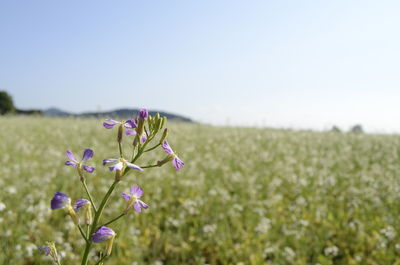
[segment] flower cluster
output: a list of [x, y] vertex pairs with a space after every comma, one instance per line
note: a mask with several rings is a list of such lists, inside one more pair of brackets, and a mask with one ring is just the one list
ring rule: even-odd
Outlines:
[[[180, 170], [184, 166], [184, 162], [180, 159], [172, 149], [166, 139], [168, 130], [163, 128], [167, 119], [157, 114], [152, 117], [146, 109], [141, 109], [135, 119], [119, 121], [112, 119], [108, 119], [103, 123], [103, 127], [107, 129], [111, 129], [118, 126], [117, 138], [119, 153], [119, 157], [106, 159], [103, 160], [103, 166], [108, 165], [110, 171], [115, 173], [114, 181], [101, 201], [97, 206], [86, 184], [86, 173], [93, 173], [95, 168], [86, 164], [94, 155], [93, 149], [84, 149], [82, 159], [79, 161], [69, 149], [66, 153], [68, 160], [64, 165], [75, 167], [79, 176], [87, 196], [87, 198], [81, 198], [77, 200], [72, 205], [72, 200], [67, 194], [60, 192], [56, 192], [50, 202], [51, 208], [53, 210], [63, 209], [72, 219], [86, 243], [84, 251], [82, 255], [82, 265], [88, 264], [90, 250], [93, 243], [106, 243], [105, 251], [100, 253], [96, 264], [103, 264], [105, 259], [111, 255], [113, 242], [117, 234], [113, 229], [108, 226], [129, 213], [131, 209], [139, 213], [150, 207], [140, 199], [143, 195], [143, 189], [136, 185], [130, 188], [130, 193], [122, 193], [122, 197], [127, 201], [127, 205], [125, 209], [121, 210], [121, 214], [100, 226], [101, 216], [112, 193], [117, 185], [122, 181], [122, 177], [128, 174], [131, 169], [140, 172], [152, 168], [159, 167], [171, 161], [176, 170]], [[167, 155], [165, 158], [151, 165], [140, 166], [135, 164], [143, 154], [158, 149], [156, 148], [161, 147]], [[56, 264], [61, 264], [54, 243], [51, 242], [39, 248], [46, 256], [50, 255]], [[128, 159], [124, 156], [123, 145], [123, 134], [134, 137], [131, 145], [132, 159]], [[163, 132], [157, 143], [151, 147], [148, 146], [161, 131]], [[84, 222], [79, 221], [83, 215]], [[86, 231], [82, 227], [83, 225], [87, 226]]]

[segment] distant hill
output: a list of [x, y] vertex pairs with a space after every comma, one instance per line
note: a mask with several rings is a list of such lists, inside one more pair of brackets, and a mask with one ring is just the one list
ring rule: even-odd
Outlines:
[[[112, 110], [113, 111], [97, 112], [85, 112], [77, 114], [64, 111], [57, 108], [50, 108], [43, 111], [43, 115], [47, 116], [66, 117], [70, 116], [71, 117], [90, 117], [103, 118], [130, 119], [135, 118], [140, 109], [128, 109], [128, 108]], [[161, 111], [154, 111], [150, 110], [149, 113], [150, 115], [154, 115], [159, 112], [161, 116], [164, 116], [171, 120], [187, 122], [193, 122], [193, 120], [189, 118], [183, 116], [170, 113]]]
[[43, 110], [43, 115], [48, 116], [72, 116], [72, 114], [61, 110], [56, 108], [48, 108], [50, 109]]

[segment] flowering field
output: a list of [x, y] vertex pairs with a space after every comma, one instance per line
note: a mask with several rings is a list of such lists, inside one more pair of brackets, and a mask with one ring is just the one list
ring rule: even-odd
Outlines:
[[[112, 256], [106, 264], [289, 264], [400, 264], [400, 239], [398, 233], [400, 226], [400, 136], [339, 134], [239, 128], [219, 128], [194, 124], [168, 123], [172, 135], [167, 138], [186, 165], [182, 170], [176, 171], [169, 163], [160, 168], [132, 172], [121, 181], [109, 202], [109, 206], [103, 216], [105, 220], [115, 217], [125, 209], [127, 202], [120, 196], [132, 186], [139, 185], [145, 192], [142, 198], [151, 207], [140, 214], [133, 211], [111, 225], [117, 233]], [[34, 118], [26, 117], [2, 117], [0, 133], [0, 232], [0, 264], [8, 265], [51, 264], [50, 258], [36, 251], [45, 241], [54, 240], [62, 258], [62, 264], [79, 264], [84, 242], [70, 218], [63, 211], [50, 211], [50, 201], [55, 191], [66, 192], [75, 199], [84, 198], [85, 194], [75, 170], [65, 165], [67, 148], [79, 154], [85, 148], [94, 149], [94, 158], [87, 163], [97, 169], [86, 179], [95, 199], [102, 197], [115, 177], [101, 163], [103, 159], [119, 155], [114, 131], [104, 129], [99, 120]], [[165, 154], [161, 149], [140, 160], [137, 165], [147, 165], [163, 158]], [[125, 135], [124, 144], [127, 149], [132, 142]], [[95, 246], [100, 251], [104, 246]]]

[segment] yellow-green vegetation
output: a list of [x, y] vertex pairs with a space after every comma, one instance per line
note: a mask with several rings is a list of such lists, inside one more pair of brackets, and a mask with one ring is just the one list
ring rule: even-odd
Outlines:
[[[170, 162], [161, 168], [147, 169], [143, 172], [131, 171], [117, 187], [103, 216], [103, 223], [116, 216], [126, 208], [126, 201], [119, 195], [134, 185], [140, 185], [145, 192], [142, 198], [151, 208], [143, 213], [131, 212], [110, 226], [117, 232], [112, 255], [106, 264], [322, 264], [400, 264], [400, 243], [398, 231], [400, 226], [400, 136], [304, 132], [242, 128], [220, 128], [203, 125], [168, 123], [172, 135], [167, 139], [186, 165], [177, 173]], [[101, 163], [102, 159], [119, 156], [115, 130], [104, 130], [100, 120], [35, 118], [27, 117], [2, 117], [0, 133], [0, 250], [0, 264], [50, 264], [50, 260], [36, 250], [47, 241], [54, 240], [65, 265], [79, 264], [84, 244], [76, 227], [64, 211], [50, 211], [50, 200], [56, 191], [67, 193], [73, 200], [86, 197], [76, 172], [72, 167], [64, 166], [66, 148], [78, 155], [85, 148], [92, 148], [96, 155], [87, 164], [97, 167], [94, 175], [87, 174], [87, 183], [97, 201], [103, 196], [114, 177]], [[163, 158], [165, 154], [161, 149], [146, 156], [136, 164], [145, 166]], [[132, 138], [124, 137], [124, 151], [130, 147]], [[96, 250], [103, 250], [104, 245], [95, 245]]]

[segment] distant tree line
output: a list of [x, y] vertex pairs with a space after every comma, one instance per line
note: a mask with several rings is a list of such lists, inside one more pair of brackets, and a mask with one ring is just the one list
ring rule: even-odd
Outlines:
[[17, 109], [14, 104], [13, 100], [10, 94], [9, 94], [5, 91], [0, 91], [0, 115], [11, 114], [33, 115], [41, 115], [43, 111], [33, 109], [29, 110], [25, 110]]
[[[351, 133], [359, 134], [364, 133], [363, 127], [359, 124], [355, 124], [357, 125], [352, 126], [349, 131]], [[334, 125], [331, 129], [330, 131], [335, 133], [339, 133], [342, 132], [340, 128], [338, 126]]]

